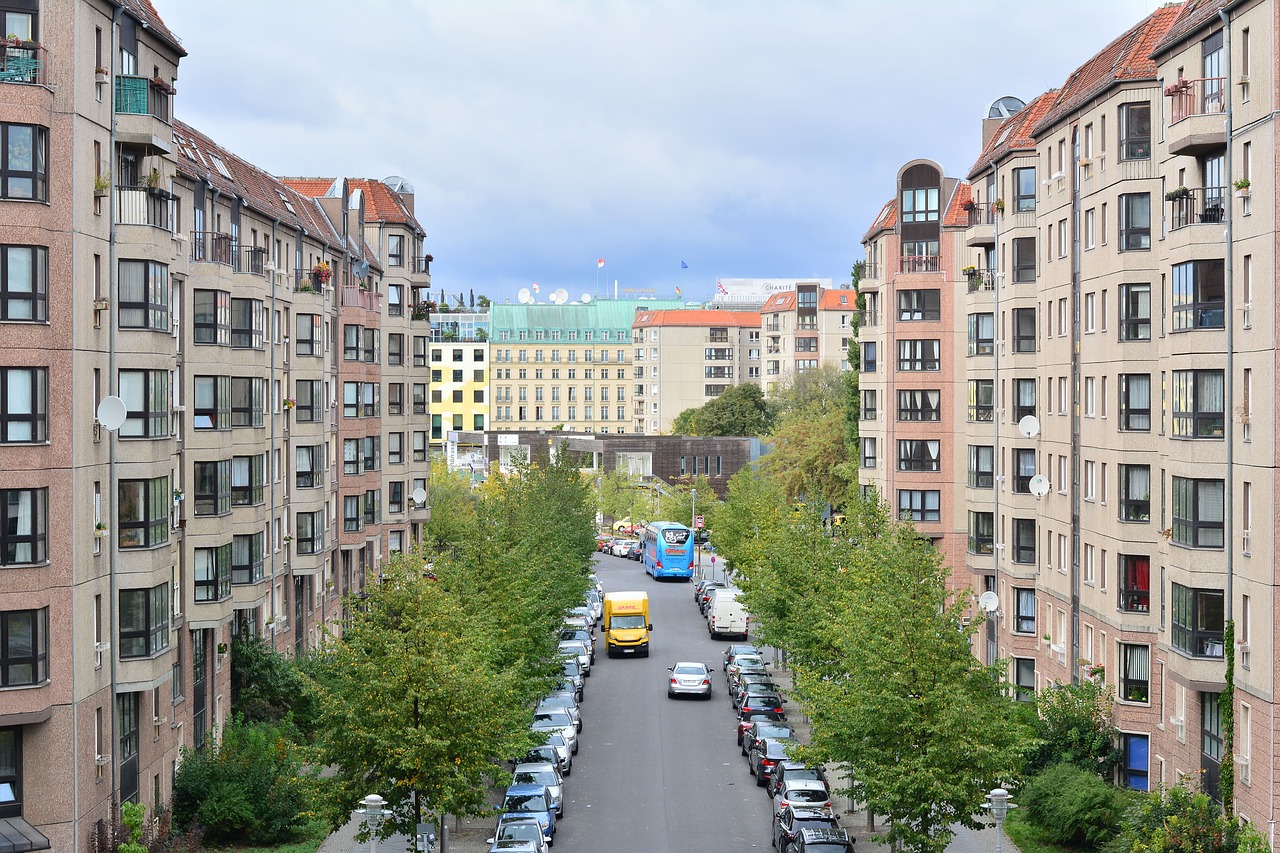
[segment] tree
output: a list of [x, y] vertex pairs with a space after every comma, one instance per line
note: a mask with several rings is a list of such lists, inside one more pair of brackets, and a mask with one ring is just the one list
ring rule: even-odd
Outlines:
[[678, 435], [713, 436], [755, 436], [767, 434], [771, 420], [763, 392], [759, 386], [751, 383], [743, 383], [729, 388], [716, 398], [699, 408], [685, 410], [673, 421], [672, 432]]
[[434, 461], [432, 465], [432, 475], [429, 493], [431, 515], [425, 526], [424, 542], [433, 553], [459, 547], [474, 535], [476, 520], [476, 498], [471, 487], [471, 480], [460, 473], [451, 471], [443, 461]]
[[300, 671], [297, 663], [276, 651], [261, 637], [241, 633], [235, 637], [231, 649], [232, 712], [243, 716], [247, 722], [271, 721], [276, 722], [286, 720], [297, 727], [302, 735], [309, 736], [314, 727], [315, 716], [318, 712], [312, 696], [305, 690], [307, 678]]
[[1077, 684], [1058, 684], [1042, 691], [1036, 696], [1031, 724], [1035, 738], [1027, 756], [1024, 773], [1033, 775], [1056, 763], [1068, 763], [1108, 780], [1123, 757], [1118, 745], [1119, 733], [1112, 723], [1112, 711], [1115, 699], [1113, 691], [1100, 681], [1084, 680]]
[[650, 497], [635, 478], [625, 468], [617, 468], [606, 475], [596, 475], [599, 482], [597, 489], [598, 508], [602, 515], [618, 520], [631, 520], [637, 518], [651, 503]]
[[856, 449], [851, 451], [846, 413], [849, 393], [846, 373], [833, 365], [802, 373], [791, 383], [779, 391], [771, 402], [776, 426], [770, 436], [770, 451], [761, 462], [765, 470], [777, 479], [790, 499], [802, 498], [838, 508], [846, 502], [850, 486], [857, 483]]

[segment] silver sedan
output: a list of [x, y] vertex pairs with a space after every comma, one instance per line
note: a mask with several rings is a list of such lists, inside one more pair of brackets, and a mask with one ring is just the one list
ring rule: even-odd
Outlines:
[[695, 662], [679, 662], [668, 668], [669, 675], [667, 693], [668, 697], [673, 698], [680, 695], [693, 695], [700, 696], [705, 699], [710, 699], [712, 689], [709, 669], [706, 664]]

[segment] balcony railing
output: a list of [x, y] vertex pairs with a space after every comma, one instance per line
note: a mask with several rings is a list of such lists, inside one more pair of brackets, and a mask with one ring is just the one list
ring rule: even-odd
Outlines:
[[1223, 222], [1229, 193], [1227, 187], [1210, 187], [1190, 188], [1180, 187], [1165, 194], [1169, 213], [1170, 230], [1174, 230], [1195, 224], [1211, 224]]
[[939, 271], [940, 257], [935, 255], [908, 255], [900, 258], [899, 273], [914, 273], [935, 272]]
[[1171, 98], [1170, 123], [1173, 124], [1191, 116], [1223, 114], [1226, 107], [1226, 77], [1213, 77], [1211, 78], [1181, 79], [1167, 86], [1165, 92]]
[[411, 272], [417, 273], [430, 274], [430, 264], [433, 258], [430, 254], [425, 256], [417, 257], [411, 259]]
[[1122, 589], [1120, 593], [1120, 600], [1119, 604], [1120, 610], [1127, 612], [1149, 612], [1150, 604], [1150, 590]]
[[142, 225], [160, 227], [167, 227], [168, 217], [167, 197], [162, 196], [151, 188], [143, 186], [120, 186], [115, 189], [116, 203], [116, 219], [119, 224], [128, 225]]
[[166, 123], [170, 123], [170, 92], [166, 84], [141, 76], [127, 75], [116, 75], [115, 80], [115, 109], [117, 113], [140, 115], [150, 115]]
[[45, 84], [46, 49], [33, 43], [31, 47], [7, 47], [0, 50], [0, 83]]
[[984, 269], [966, 275], [967, 285], [967, 292], [972, 293], [983, 291], [991, 291], [995, 289], [996, 274], [992, 270]]
[[236, 271], [261, 276], [265, 275], [265, 265], [266, 251], [263, 247], [251, 246], [240, 246], [237, 251], [235, 267]]
[[381, 305], [381, 294], [373, 291], [365, 290], [357, 286], [343, 286], [341, 303], [342, 307], [359, 307], [367, 310], [380, 311]]
[[872, 263], [868, 262], [864, 266], [862, 279], [876, 279], [879, 277], [880, 269], [880, 265], [877, 263]]
[[314, 293], [318, 294], [322, 292], [323, 287], [317, 275], [308, 270], [302, 269], [296, 269], [294, 273], [295, 282], [293, 288], [294, 292], [310, 293]]
[[192, 231], [191, 236], [191, 261], [219, 263], [232, 266], [236, 255], [235, 250], [235, 245], [230, 234], [217, 232], [203, 231]]
[[972, 227], [995, 224], [996, 215], [992, 204], [982, 203], [976, 203], [970, 207], [966, 208], [968, 217], [968, 226]]

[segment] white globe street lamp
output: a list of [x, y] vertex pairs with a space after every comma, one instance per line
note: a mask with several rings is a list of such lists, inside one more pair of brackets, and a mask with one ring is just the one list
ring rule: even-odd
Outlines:
[[388, 813], [384, 809], [386, 802], [380, 795], [370, 794], [361, 801], [362, 808], [356, 810], [356, 814], [363, 815], [370, 832], [370, 853], [376, 853], [377, 847], [377, 833], [383, 819]]
[[1010, 795], [1006, 789], [996, 788], [991, 791], [988, 796], [988, 801], [984, 803], [982, 807], [989, 810], [995, 820], [997, 833], [995, 847], [995, 853], [1001, 853], [1002, 847], [1003, 823], [1009, 810], [1018, 806], [1011, 802]]

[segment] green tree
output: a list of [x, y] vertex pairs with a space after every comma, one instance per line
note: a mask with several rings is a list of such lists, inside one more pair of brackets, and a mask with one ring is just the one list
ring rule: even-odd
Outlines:
[[856, 466], [852, 465], [849, 457], [844, 405], [814, 408], [806, 415], [797, 412], [783, 417], [770, 438], [770, 450], [761, 460], [761, 467], [780, 484], [789, 498], [802, 498], [841, 508], [847, 501], [850, 487], [856, 483]]
[[232, 713], [241, 715], [249, 722], [290, 720], [304, 736], [313, 730], [315, 717], [318, 712], [312, 696], [306, 689], [307, 679], [299, 669], [299, 664], [276, 651], [261, 637], [241, 633], [234, 640], [231, 649]]
[[1119, 733], [1112, 723], [1112, 711], [1115, 699], [1113, 691], [1103, 683], [1091, 680], [1083, 680], [1076, 684], [1058, 684], [1042, 691], [1036, 696], [1031, 723], [1034, 738], [1027, 755], [1024, 772], [1033, 775], [1056, 763], [1067, 763], [1109, 780], [1123, 757], [1118, 745]]
[[705, 436], [758, 436], [767, 434], [771, 424], [770, 410], [760, 386], [749, 383], [729, 387], [721, 395], [698, 408], [684, 410], [673, 422], [672, 433], [678, 435]]
[[604, 515], [615, 520], [636, 519], [653, 503], [645, 489], [641, 488], [638, 479], [633, 477], [626, 469], [616, 468], [607, 475], [597, 475], [597, 494], [599, 511]]
[[1018, 799], [1027, 819], [1041, 830], [1051, 842], [1076, 848], [1095, 850], [1117, 834], [1127, 801], [1127, 792], [1106, 782], [1090, 769], [1064, 762], [1053, 765], [1028, 781]]
[[443, 461], [432, 462], [432, 474], [429, 492], [431, 515], [425, 526], [424, 540], [432, 554], [459, 547], [474, 535], [476, 516], [475, 506], [477, 499], [471, 487], [471, 480], [460, 473], [451, 471]]

